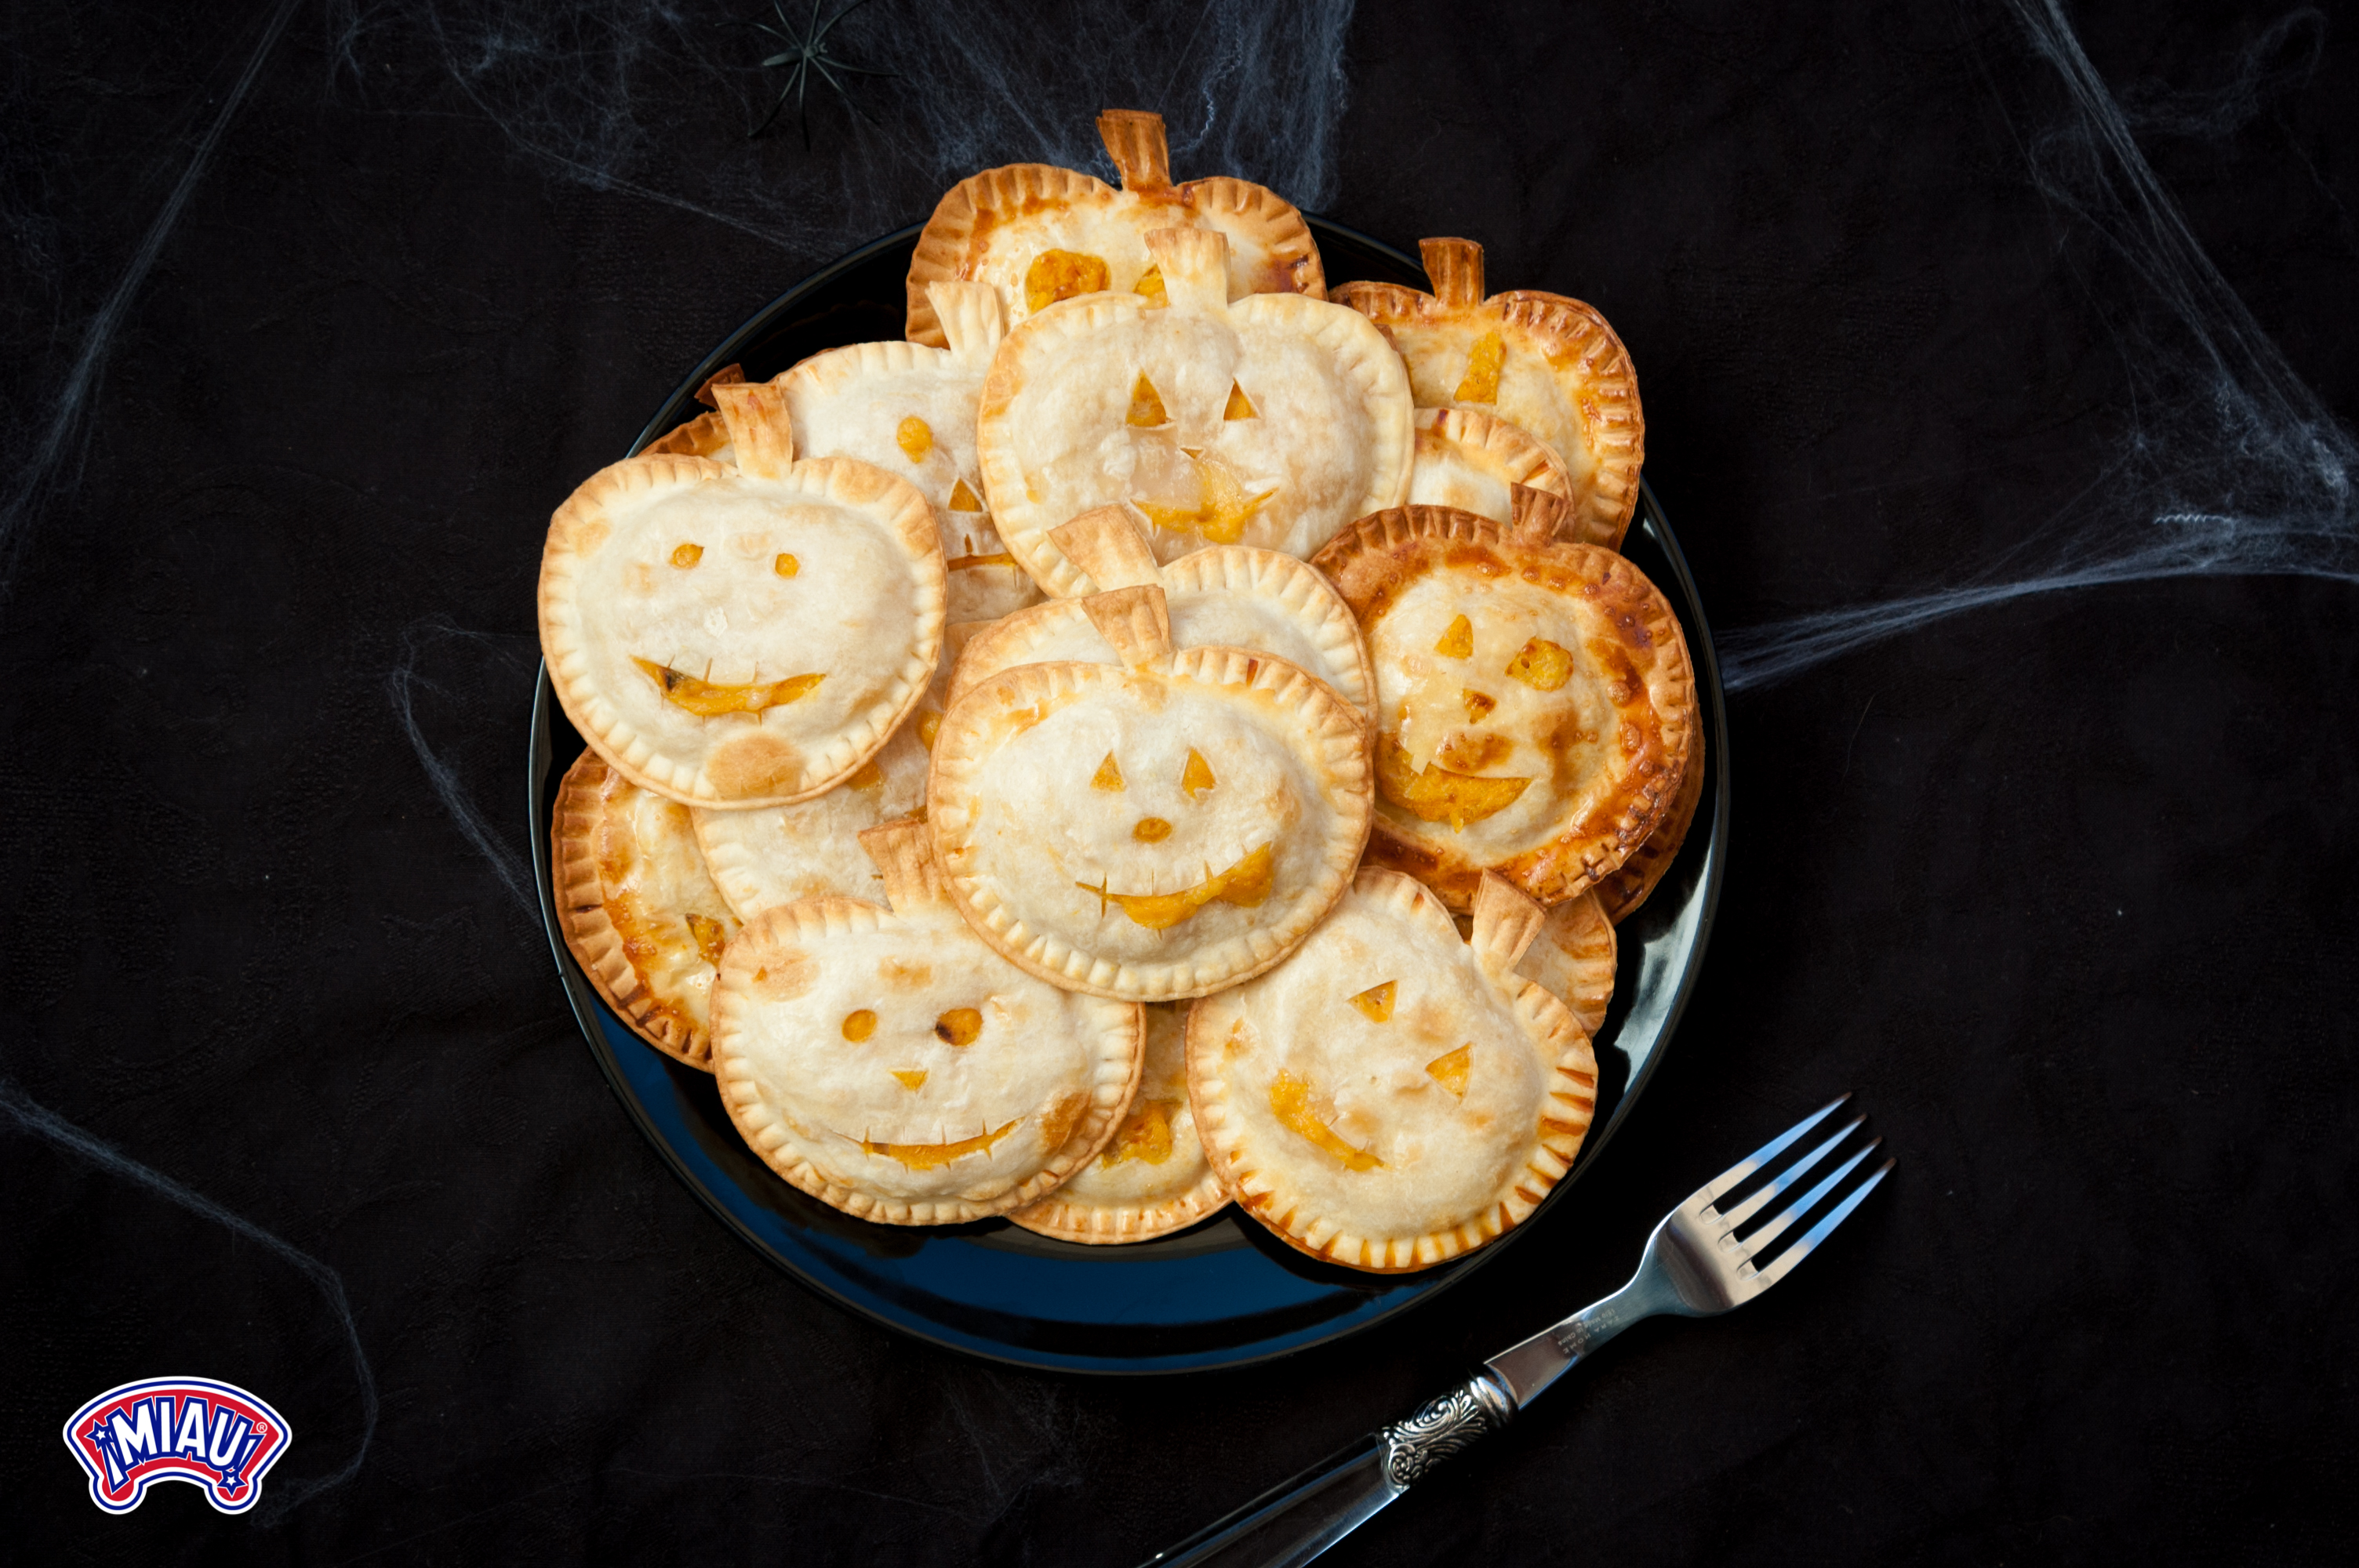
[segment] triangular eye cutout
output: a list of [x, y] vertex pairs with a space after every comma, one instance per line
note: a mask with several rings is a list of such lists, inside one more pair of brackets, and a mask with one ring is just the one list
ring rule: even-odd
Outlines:
[[1134, 386], [1131, 407], [1126, 417], [1127, 425], [1141, 427], [1158, 427], [1169, 422], [1163, 404], [1157, 391], [1145, 374], [1140, 373]]
[[1448, 1053], [1427, 1065], [1425, 1071], [1452, 1095], [1462, 1101], [1465, 1095], [1471, 1065], [1471, 1042]]
[[1234, 382], [1224, 410], [1224, 420], [1252, 419], [1258, 416], [1257, 412], [1240, 386]]
[[1498, 398], [1500, 376], [1504, 360], [1504, 345], [1500, 333], [1491, 332], [1484, 335], [1473, 345], [1465, 375], [1453, 395], [1453, 400], [1462, 403], [1495, 404]]
[[948, 509], [954, 512], [981, 513], [985, 510], [984, 505], [962, 478], [956, 481], [948, 503]]
[[890, 1074], [908, 1089], [914, 1091], [921, 1087], [929, 1075], [924, 1070], [895, 1070]]
[[1168, 294], [1159, 265], [1151, 265], [1134, 285], [1133, 293], [1146, 299], [1151, 308], [1168, 305]]
[[1192, 748], [1189, 752], [1180, 784], [1181, 791], [1193, 799], [1216, 786], [1216, 780], [1212, 769], [1197, 751]]
[[1103, 791], [1121, 792], [1125, 789], [1125, 781], [1114, 756], [1110, 752], [1105, 756], [1092, 780], [1093, 787]]
[[1373, 1022], [1378, 1023], [1387, 1022], [1392, 1015], [1397, 982], [1387, 980], [1349, 999], [1353, 1005]]

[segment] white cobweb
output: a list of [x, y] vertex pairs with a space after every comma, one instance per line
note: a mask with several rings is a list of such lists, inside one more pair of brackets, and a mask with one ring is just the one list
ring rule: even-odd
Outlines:
[[[2105, 306], [2134, 395], [2111, 461], [2025, 546], [1962, 583], [1883, 601], [1830, 610], [1727, 633], [1719, 645], [1729, 690], [1771, 685], [1828, 660], [1960, 613], [2038, 595], [2138, 580], [2200, 575], [2302, 575], [2359, 582], [2359, 444], [2293, 370], [2214, 265], [2137, 145], [2131, 118], [2097, 74], [2057, 0], [2010, 0], [2033, 56], [2061, 84], [2060, 112], [2024, 145], [2034, 183], [2083, 242], [2100, 247], [2093, 265], [2121, 285]], [[2254, 41], [2234, 79], [2218, 92], [2137, 99], [2138, 127], [2153, 134], [2223, 135], [2253, 117], [2264, 90], [2288, 75], [2288, 56], [2314, 58], [2323, 19], [2309, 9], [2293, 12]]]
[[[1050, 162], [1114, 177], [1093, 125], [1104, 107], [1154, 109], [1167, 119], [1175, 176], [1238, 173], [1313, 208], [1332, 198], [1351, 0], [1212, 0], [1140, 6], [869, 0], [842, 17], [826, 38], [833, 57], [892, 75], [846, 77], [853, 109], [823, 81], [808, 86], [814, 152], [805, 152], [793, 103], [760, 139], [748, 138], [787, 77], [758, 63], [784, 47], [751, 21], [806, 32], [814, 16], [809, 0], [528, 0], [448, 6], [430, 0], [332, 0], [329, 20], [341, 91], [354, 101], [418, 102], [418, 71], [437, 73], [521, 153], [569, 178], [673, 205], [810, 257], [842, 251], [846, 235], [881, 232], [925, 216], [933, 195], [979, 168], [1014, 161]], [[842, 0], [823, 0], [822, 23]]]

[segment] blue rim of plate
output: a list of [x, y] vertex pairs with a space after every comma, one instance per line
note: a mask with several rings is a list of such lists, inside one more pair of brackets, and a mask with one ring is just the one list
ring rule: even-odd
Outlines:
[[[598, 996], [570, 954], [557, 915], [550, 871], [550, 806], [564, 769], [582, 749], [541, 666], [530, 724], [528, 817], [542, 916], [557, 968], [592, 1055], [632, 1120], [677, 1174], [731, 1231], [802, 1284], [856, 1314], [946, 1348], [1033, 1369], [1103, 1374], [1166, 1373], [1238, 1367], [1300, 1351], [1374, 1326], [1457, 1283], [1548, 1219], [1620, 1130], [1660, 1061], [1697, 982], [1724, 877], [1730, 811], [1724, 697], [1716, 654], [1687, 563], [1651, 490], [1645, 484], [1624, 551], [1671, 600], [1689, 641], [1707, 740], [1707, 789], [1686, 843], [1649, 900], [1619, 927], [1620, 962], [1614, 1003], [1595, 1040], [1600, 1069], [1599, 1114], [1572, 1169], [1526, 1223], [1468, 1258], [1418, 1274], [1378, 1276], [1317, 1262], [1284, 1245], [1232, 1206], [1181, 1233], [1129, 1247], [1087, 1247], [1044, 1238], [998, 1219], [930, 1229], [875, 1226], [832, 1210], [780, 1180], [736, 1137], [710, 1076], [669, 1058], [638, 1038]], [[855, 250], [780, 295], [706, 355], [640, 434], [633, 452], [699, 410], [692, 395], [718, 368], [739, 362], [758, 380], [823, 347], [898, 336], [907, 261], [919, 230], [914, 225]], [[1422, 268], [1402, 251], [1318, 217], [1310, 218], [1330, 274], [1421, 283]]]

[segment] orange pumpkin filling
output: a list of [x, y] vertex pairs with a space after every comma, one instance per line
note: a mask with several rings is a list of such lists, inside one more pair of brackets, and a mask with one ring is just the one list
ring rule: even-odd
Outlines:
[[690, 913], [686, 917], [686, 923], [701, 957], [709, 964], [718, 968], [727, 939], [726, 929], [721, 921], [701, 914]]
[[1216, 457], [1183, 452], [1196, 481], [1192, 501], [1177, 492], [1135, 498], [1135, 504], [1155, 525], [1173, 532], [1196, 534], [1210, 544], [1229, 545], [1242, 542], [1247, 522], [1277, 492], [1274, 489], [1249, 494], [1236, 474]]
[[670, 553], [670, 562], [675, 568], [694, 568], [701, 560], [703, 547], [694, 543], [682, 543]]
[[1001, 1128], [964, 1140], [944, 1144], [903, 1144], [861, 1141], [861, 1146], [867, 1153], [886, 1155], [912, 1170], [934, 1170], [972, 1153], [987, 1153], [995, 1143], [1016, 1128], [1018, 1121], [1012, 1120]]
[[1462, 1100], [1465, 1094], [1471, 1065], [1471, 1041], [1426, 1065], [1425, 1071], [1454, 1097]]
[[1133, 293], [1147, 300], [1150, 306], [1160, 307], [1168, 304], [1168, 290], [1158, 264], [1149, 267], [1134, 285]]
[[912, 464], [922, 460], [933, 445], [932, 431], [922, 418], [913, 415], [902, 418], [897, 429], [896, 441]]
[[1101, 1167], [1111, 1167], [1130, 1160], [1158, 1165], [1169, 1159], [1174, 1148], [1172, 1119], [1184, 1102], [1178, 1100], [1143, 1100], [1123, 1122], [1114, 1138], [1101, 1157]]
[[1391, 736], [1379, 737], [1377, 759], [1378, 786], [1385, 798], [1426, 822], [1448, 821], [1453, 832], [1492, 816], [1514, 803], [1530, 784], [1529, 777], [1477, 777], [1453, 772], [1434, 762], [1414, 773], [1409, 771], [1409, 753]]
[[1536, 637], [1528, 641], [1508, 663], [1505, 674], [1543, 691], [1555, 691], [1565, 685], [1572, 671], [1573, 658], [1569, 651], [1552, 642]]
[[1289, 1071], [1281, 1068], [1268, 1091], [1271, 1109], [1282, 1124], [1341, 1162], [1349, 1171], [1361, 1172], [1383, 1167], [1383, 1161], [1349, 1144], [1315, 1114], [1310, 1087]]
[[1461, 614], [1455, 618], [1436, 643], [1434, 649], [1436, 654], [1448, 657], [1462, 659], [1472, 656], [1473, 649], [1471, 624], [1466, 615]]
[[1348, 999], [1352, 1004], [1374, 1022], [1384, 1023], [1388, 1022], [1392, 1014], [1395, 1000], [1397, 982], [1388, 980]]
[[1026, 271], [1025, 287], [1027, 312], [1038, 312], [1050, 304], [1085, 293], [1099, 292], [1108, 287], [1109, 275], [1106, 263], [1096, 255], [1051, 248], [1038, 254]]
[[1143, 895], [1111, 892], [1105, 886], [1076, 882], [1077, 886], [1098, 894], [1103, 903], [1117, 903], [1132, 922], [1151, 930], [1165, 930], [1181, 923], [1215, 900], [1246, 909], [1259, 906], [1271, 892], [1274, 860], [1271, 846], [1264, 845], [1228, 869], [1189, 890], [1167, 894]]
[[949, 1010], [938, 1019], [933, 1030], [935, 1036], [954, 1046], [962, 1047], [972, 1044], [978, 1038], [983, 1027], [983, 1019], [978, 1010], [968, 1008]]
[[1467, 371], [1454, 395], [1454, 400], [1459, 402], [1495, 404], [1497, 400], [1504, 357], [1504, 343], [1499, 332], [1490, 332], [1478, 339], [1472, 348]]
[[634, 663], [658, 684], [665, 700], [698, 717], [712, 717], [734, 712], [757, 713], [770, 708], [791, 703], [808, 695], [825, 679], [822, 674], [796, 675], [776, 682], [718, 686], [643, 658], [634, 658]]
[[986, 509], [962, 478], [954, 481], [953, 489], [948, 503], [948, 509], [955, 512], [982, 513]]
[[1137, 377], [1133, 390], [1131, 406], [1125, 419], [1125, 423], [1133, 427], [1147, 428], [1158, 427], [1169, 423], [1169, 417], [1158, 394], [1143, 372]]

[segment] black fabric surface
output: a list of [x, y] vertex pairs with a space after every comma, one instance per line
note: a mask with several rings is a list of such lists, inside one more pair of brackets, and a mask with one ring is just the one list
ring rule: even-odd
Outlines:
[[[1028, 1374], [933, 1351], [846, 1314], [779, 1275], [712, 1220], [636, 1135], [582, 1048], [527, 899], [523, 766], [538, 548], [550, 508], [628, 440], [705, 348], [783, 287], [843, 249], [929, 211], [940, 182], [882, 138], [964, 113], [910, 74], [856, 86], [874, 126], [820, 92], [810, 123], [747, 145], [763, 79], [703, 70], [776, 48], [720, 25], [754, 8], [117, 4], [9, 8], [5, 93], [6, 540], [1, 704], [0, 1459], [8, 1556], [49, 1562], [1133, 1563], [1625, 1278], [1653, 1220], [1700, 1180], [1832, 1093], [1854, 1088], [1900, 1161], [1894, 1180], [1791, 1281], [1725, 1320], [1643, 1325], [1339, 1549], [1333, 1563], [2327, 1561], [2348, 1550], [2358, 1408], [2344, 1351], [2354, 1291], [2359, 589], [2317, 575], [2196, 574], [2009, 598], [1770, 679], [1777, 635], [1741, 639], [1732, 713], [1733, 861], [1702, 989], [1632, 1123], [1567, 1203], [1472, 1283], [1375, 1332], [1264, 1369], [1114, 1382]], [[1499, 10], [1368, 3], [1349, 17], [1326, 211], [1394, 243], [1462, 232], [1490, 246], [1492, 286], [1558, 288], [1597, 303], [1632, 348], [1647, 413], [1647, 469], [1723, 633], [2134, 551], [2174, 501], [2267, 524], [2335, 463], [2280, 461], [2301, 384], [2340, 421], [2359, 417], [2359, 42], [2347, 16], [2109, 3], [2075, 11], [2082, 43], [2231, 295], [2193, 292], [2090, 193], [2113, 166], [2022, 18], [1999, 5], [1784, 8], [1690, 4]], [[69, 1412], [116, 1382], [180, 1372], [234, 1380], [277, 1404], [299, 1434], [254, 1516], [223, 1519], [185, 1486], [102, 1517], [57, 1435]], [[1026, 10], [1042, 82], [1102, 69], [1109, 38]], [[2304, 535], [2234, 561], [2351, 568], [2349, 492]], [[879, 0], [837, 35], [850, 56], [939, 24], [914, 0]], [[2259, 342], [2290, 367], [2256, 422], [2234, 417]], [[1233, 11], [1214, 7], [1171, 94], [1176, 126]], [[1332, 83], [1214, 80], [1328, 105]], [[188, 1203], [92, 1152], [102, 1145], [185, 1187]], [[1041, 151], [998, 131], [975, 164]]]

